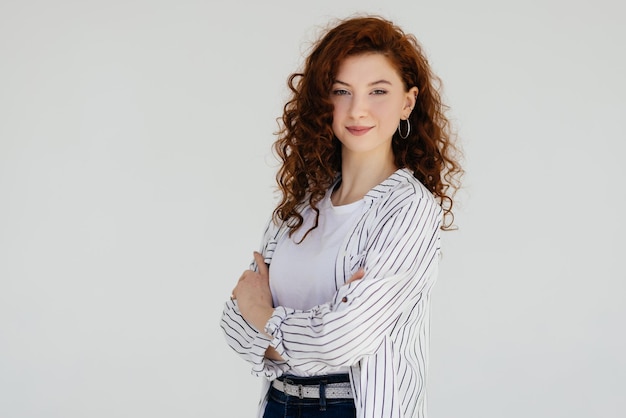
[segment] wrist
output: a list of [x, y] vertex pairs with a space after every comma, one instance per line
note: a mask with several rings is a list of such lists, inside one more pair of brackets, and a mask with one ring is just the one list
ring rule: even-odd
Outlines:
[[240, 311], [245, 320], [249, 323], [259, 331], [265, 333], [265, 326], [273, 314], [274, 308], [266, 305], [254, 304], [244, 308], [240, 303]]
[[264, 306], [258, 306], [254, 315], [253, 321], [253, 325], [261, 332], [271, 337], [270, 335], [265, 332], [265, 327], [267, 323], [272, 316], [275, 308]]

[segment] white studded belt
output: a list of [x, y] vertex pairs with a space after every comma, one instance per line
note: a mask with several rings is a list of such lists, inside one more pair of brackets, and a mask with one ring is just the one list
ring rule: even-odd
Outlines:
[[282, 381], [277, 379], [272, 382], [272, 387], [288, 395], [298, 397], [301, 399], [305, 398], [320, 399], [320, 386], [323, 386], [323, 390], [325, 394], [325, 399], [349, 399], [353, 398], [353, 395], [350, 382], [334, 383], [310, 385], [293, 384], [286, 379]]

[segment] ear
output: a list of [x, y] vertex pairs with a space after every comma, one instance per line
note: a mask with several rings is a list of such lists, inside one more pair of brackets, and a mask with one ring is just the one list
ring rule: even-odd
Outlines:
[[406, 96], [405, 105], [403, 109], [403, 119], [408, 119], [416, 103], [416, 99], [419, 92], [419, 89], [415, 86], [406, 92]]

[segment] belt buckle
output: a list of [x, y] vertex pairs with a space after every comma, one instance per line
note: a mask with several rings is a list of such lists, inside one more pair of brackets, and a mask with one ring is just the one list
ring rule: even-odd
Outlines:
[[287, 394], [287, 379], [283, 379], [282, 381], [283, 387], [283, 393]]
[[283, 393], [288, 394], [287, 387], [288, 384], [291, 384], [291, 380], [287, 379], [283, 379], [282, 381], [283, 385]]
[[[282, 384], [283, 382], [283, 393], [288, 394], [289, 394], [287, 387], [288, 385], [295, 386], [295, 382], [290, 379], [283, 379]], [[303, 387], [302, 384], [298, 384], [297, 389], [298, 389], [297, 394], [297, 395], [299, 399], [304, 399]]]

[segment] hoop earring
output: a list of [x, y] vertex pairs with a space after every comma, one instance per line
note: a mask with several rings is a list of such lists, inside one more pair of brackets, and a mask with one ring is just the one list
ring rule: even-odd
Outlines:
[[407, 130], [405, 135], [402, 135], [401, 130], [401, 124], [402, 120], [400, 120], [398, 128], [398, 133], [401, 139], [407, 139], [410, 133], [411, 129], [410, 123], [408, 117], [406, 120], [407, 128]]

